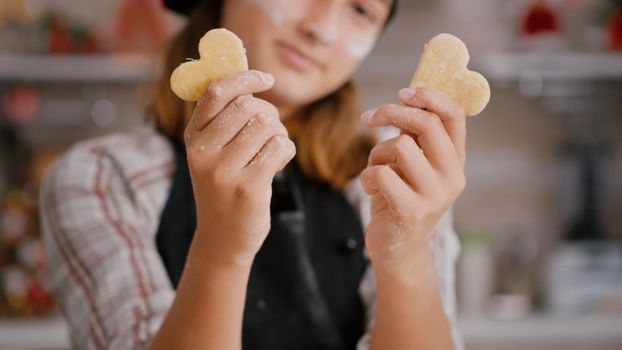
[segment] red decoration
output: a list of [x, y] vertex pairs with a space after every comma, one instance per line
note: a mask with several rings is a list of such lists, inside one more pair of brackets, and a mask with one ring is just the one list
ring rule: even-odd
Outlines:
[[31, 316], [44, 316], [55, 312], [55, 303], [52, 295], [47, 291], [40, 278], [46, 267], [44, 258], [43, 249], [38, 230], [39, 224], [37, 212], [37, 194], [34, 188], [27, 186], [23, 188], [10, 191], [5, 199], [0, 200], [0, 317]]
[[91, 54], [103, 52], [103, 50], [100, 44], [99, 38], [91, 32], [87, 33], [84, 39], [82, 46], [82, 52], [87, 54]]
[[529, 36], [546, 33], [559, 32], [560, 30], [560, 25], [556, 12], [544, 1], [540, 0], [533, 3], [526, 14], [522, 24], [522, 34]]
[[33, 88], [25, 86], [18, 86], [8, 91], [3, 99], [3, 109], [8, 118], [9, 119], [16, 122], [24, 122], [34, 120], [40, 108], [40, 97], [38, 91]]
[[607, 27], [607, 31], [608, 41], [610, 49], [615, 50], [622, 50], [622, 8], [618, 8], [613, 14], [609, 20]]
[[35, 312], [43, 313], [47, 312], [54, 307], [54, 300], [50, 293], [45, 289], [42, 283], [38, 280], [33, 280], [28, 289], [27, 294], [27, 299], [28, 303], [32, 306]]
[[51, 18], [51, 24], [50, 29], [48, 47], [49, 52], [55, 54], [65, 54], [73, 52], [73, 48], [70, 30], [63, 21], [56, 17]]

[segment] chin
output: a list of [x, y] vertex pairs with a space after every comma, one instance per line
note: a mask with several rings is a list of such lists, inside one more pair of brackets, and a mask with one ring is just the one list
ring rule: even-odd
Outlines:
[[304, 106], [317, 100], [325, 95], [330, 93], [330, 91], [323, 91], [319, 88], [321, 84], [316, 77], [310, 76], [306, 76], [301, 73], [282, 69], [267, 70], [274, 75], [276, 80], [275, 86], [270, 90], [262, 94], [263, 98], [278, 106], [284, 106], [296, 109]]
[[300, 88], [283, 82], [277, 78], [277, 84], [270, 90], [257, 95], [257, 97], [264, 99], [273, 104], [278, 108], [283, 107], [291, 109], [297, 109], [317, 100], [310, 96], [309, 97], [308, 91], [300, 91]]

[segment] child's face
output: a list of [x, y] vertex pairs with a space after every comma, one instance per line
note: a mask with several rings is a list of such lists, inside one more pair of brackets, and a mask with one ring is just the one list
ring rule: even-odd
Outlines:
[[338, 88], [350, 78], [354, 71], [371, 50], [388, 16], [392, 0], [226, 0], [223, 16], [223, 26], [235, 32], [244, 41], [248, 54], [250, 68], [272, 73], [276, 78], [276, 85], [272, 90], [261, 96], [281, 108], [295, 109], [329, 94]]

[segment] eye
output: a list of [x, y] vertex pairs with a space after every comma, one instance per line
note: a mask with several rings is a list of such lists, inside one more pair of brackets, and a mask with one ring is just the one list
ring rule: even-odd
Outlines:
[[354, 3], [353, 6], [354, 11], [360, 16], [372, 22], [375, 20], [375, 19], [372, 13], [364, 6], [359, 3]]

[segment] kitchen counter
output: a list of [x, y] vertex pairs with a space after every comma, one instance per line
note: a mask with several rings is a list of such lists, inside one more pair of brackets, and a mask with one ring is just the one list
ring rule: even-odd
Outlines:
[[510, 350], [528, 349], [549, 350], [615, 350], [622, 349], [622, 315], [599, 315], [566, 317], [547, 315], [536, 315], [517, 320], [499, 320], [474, 317], [462, 317], [459, 322], [468, 349], [485, 350], [499, 349]]
[[[512, 321], [506, 321], [474, 317], [460, 317], [460, 325], [468, 350], [484, 350], [493, 349], [516, 350], [520, 349], [561, 350], [587, 349], [594, 350], [617, 350], [622, 349], [622, 315], [610, 316], [600, 315], [562, 318], [548, 315], [540, 315]], [[70, 349], [66, 325], [62, 319], [58, 318], [40, 320], [0, 320], [0, 350], [14, 350], [27, 349], [47, 350]]]

